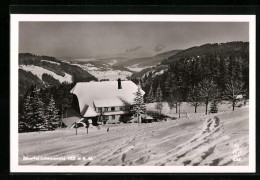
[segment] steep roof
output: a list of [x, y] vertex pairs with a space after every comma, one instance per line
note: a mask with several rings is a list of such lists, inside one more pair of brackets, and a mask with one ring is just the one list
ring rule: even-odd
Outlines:
[[[135, 95], [133, 94], [137, 91], [138, 87], [136, 84], [131, 81], [121, 81], [122, 89], [118, 89], [118, 82], [116, 81], [103, 81], [101, 82], [81, 82], [76, 84], [70, 92], [76, 95], [78, 99], [80, 111], [82, 116], [86, 117], [85, 114], [88, 106], [89, 106], [94, 109], [94, 102], [96, 107], [120, 106], [126, 104], [133, 104]], [[144, 91], [141, 92], [144, 94]]]
[[92, 107], [88, 106], [88, 107], [85, 111], [83, 117], [94, 117], [98, 115], [94, 110]]
[[111, 107], [120, 106], [124, 106], [129, 104], [128, 102], [124, 102], [120, 97], [116, 97], [112, 98], [108, 98], [100, 99], [95, 99], [94, 101], [94, 105], [97, 107]]

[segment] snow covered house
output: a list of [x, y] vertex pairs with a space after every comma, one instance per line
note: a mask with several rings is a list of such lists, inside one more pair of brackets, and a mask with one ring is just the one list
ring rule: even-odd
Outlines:
[[[80, 82], [76, 84], [70, 92], [73, 94], [73, 107], [85, 120], [90, 119], [92, 120], [93, 124], [96, 123], [102, 119], [108, 123], [115, 124], [121, 122], [126, 122], [131, 116], [131, 109], [134, 102], [135, 93], [137, 92], [138, 86], [131, 81], [121, 81], [121, 78], [116, 81], [89, 82]], [[143, 95], [145, 93], [142, 89]]]

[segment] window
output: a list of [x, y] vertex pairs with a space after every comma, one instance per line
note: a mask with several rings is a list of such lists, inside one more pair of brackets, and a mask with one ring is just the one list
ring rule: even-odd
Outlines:
[[104, 107], [104, 110], [105, 112], [108, 111], [108, 107]]
[[120, 110], [123, 111], [124, 109], [124, 107], [120, 107]]
[[111, 107], [111, 111], [115, 111], [115, 107]]
[[98, 108], [98, 112], [101, 112], [102, 110], [102, 108]]
[[115, 119], [115, 115], [113, 115], [111, 117], [113, 121]]

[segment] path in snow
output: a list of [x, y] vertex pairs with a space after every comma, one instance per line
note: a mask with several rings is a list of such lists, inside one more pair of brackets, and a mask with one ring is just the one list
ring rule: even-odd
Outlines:
[[[75, 129], [64, 129], [51, 132], [29, 133], [19, 134], [19, 164], [24, 165], [103, 165], [134, 166], [145, 165], [152, 166], [187, 165], [191, 166], [210, 165], [248, 165], [248, 107], [243, 107], [234, 112], [223, 112], [216, 114], [186, 119], [174, 120], [159, 123], [143, 124], [131, 124], [105, 125], [99, 130], [94, 127], [89, 129], [89, 134], [86, 133], [86, 129], [78, 129], [78, 136], [75, 135]], [[60, 157], [76, 156], [81, 157], [92, 157], [93, 161], [76, 160], [50, 161], [22, 160], [23, 156], [31, 157], [34, 156]], [[241, 161], [237, 162], [233, 161], [233, 154], [235, 147], [239, 147]], [[109, 126], [110, 128], [109, 132], [106, 131]], [[219, 119], [214, 116], [218, 115]]]

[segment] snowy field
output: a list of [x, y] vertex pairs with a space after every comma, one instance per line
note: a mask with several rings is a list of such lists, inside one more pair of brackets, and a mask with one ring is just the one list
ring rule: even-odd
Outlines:
[[99, 79], [109, 79], [110, 81], [117, 80], [119, 77], [122, 80], [127, 80], [127, 77], [129, 77], [133, 74], [131, 72], [125, 71], [115, 70], [109, 69], [111, 70], [101, 71], [94, 71], [90, 72], [89, 70], [89, 74], [90, 73], [94, 76]]
[[140, 72], [142, 70], [147, 68], [151, 68], [153, 66], [148, 66], [140, 67], [139, 64], [134, 64], [136, 65], [128, 66], [127, 68], [132, 71], [136, 72]]
[[[200, 104], [197, 108], [197, 113], [195, 113], [194, 106], [186, 102], [183, 102], [181, 105], [181, 109], [180, 111], [181, 117], [191, 116], [194, 117], [200, 116], [205, 114], [206, 109], [205, 104]], [[163, 107], [161, 113], [164, 114], [165, 114], [171, 117], [176, 117], [177, 119], [179, 115], [180, 114], [176, 113], [176, 108], [170, 109], [167, 103], [165, 102], [161, 104], [163, 104]], [[232, 109], [232, 105], [227, 101], [222, 101], [217, 105], [218, 111], [219, 112], [223, 112], [228, 111]], [[154, 107], [156, 107], [156, 103], [147, 103], [146, 106], [147, 111], [154, 111], [158, 112], [158, 110]], [[208, 106], [208, 112], [210, 109], [210, 102]], [[240, 102], [236, 105], [242, 104], [245, 102]], [[240, 109], [237, 107], [235, 107], [235, 109]], [[247, 106], [249, 102], [247, 100]], [[179, 109], [178, 110], [179, 112]]]
[[32, 65], [20, 65], [19, 68], [24, 70], [30, 72], [35, 75], [41, 80], [42, 80], [42, 75], [45, 74], [51, 75], [53, 78], [57, 79], [60, 83], [65, 82], [72, 83], [72, 76], [69, 74], [65, 73], [65, 76], [62, 76], [58, 75], [55, 73], [51, 71], [41, 67]]
[[100, 68], [88, 63], [84, 64], [85, 65], [79, 64], [78, 64], [75, 63], [70, 65], [75, 65], [82, 68], [84, 70], [88, 72], [92, 75], [98, 79], [109, 79], [110, 81], [117, 80], [119, 78], [121, 78], [123, 80], [127, 80], [127, 77], [130, 77], [132, 74], [132, 72], [126, 71], [117, 70], [113, 70], [113, 69], [108, 67], [104, 68]]
[[42, 60], [40, 61], [45, 62], [55, 64], [60, 65], [60, 63], [46, 60]]
[[[234, 112], [230, 109], [214, 114], [206, 115], [201, 112], [195, 116], [191, 113], [189, 118], [183, 117], [177, 120], [168, 120], [164, 122], [159, 122], [144, 124], [132, 124], [102, 125], [100, 129], [93, 127], [89, 128], [88, 135], [86, 129], [78, 129], [78, 135], [75, 135], [75, 129], [62, 129], [50, 132], [26, 133], [19, 134], [19, 165], [66, 165], [93, 166], [97, 165], [122, 166], [137, 166], [141, 165], [152, 166], [169, 166], [173, 165], [200, 166], [243, 166], [248, 165], [249, 151], [249, 109], [247, 105], [237, 109]], [[50, 158], [62, 158], [58, 160], [37, 160], [40, 156]], [[239, 157], [233, 156], [234, 152], [239, 152]], [[24, 157], [35, 158], [31, 160], [23, 160]], [[73, 161], [71, 157], [78, 157]], [[110, 130], [107, 132], [108, 126]]]

